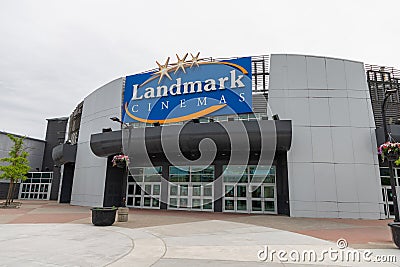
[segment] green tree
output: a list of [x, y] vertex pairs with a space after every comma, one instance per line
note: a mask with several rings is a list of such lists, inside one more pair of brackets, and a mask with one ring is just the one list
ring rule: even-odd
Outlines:
[[29, 155], [29, 153], [25, 151], [24, 144], [24, 137], [22, 138], [17, 137], [10, 134], [6, 135], [8, 136], [14, 144], [9, 152], [9, 157], [3, 158], [0, 159], [0, 162], [6, 162], [10, 164], [4, 166], [0, 166], [0, 171], [2, 172], [0, 175], [0, 179], [10, 180], [10, 184], [5, 204], [7, 207], [13, 200], [14, 196], [14, 186], [19, 180], [23, 181], [27, 179], [26, 175], [30, 169], [29, 162], [27, 158]]

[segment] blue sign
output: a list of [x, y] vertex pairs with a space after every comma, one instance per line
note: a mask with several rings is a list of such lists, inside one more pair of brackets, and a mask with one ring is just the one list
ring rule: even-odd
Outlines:
[[223, 61], [209, 62], [204, 62], [197, 60], [198, 55], [190, 61], [185, 62], [186, 55], [183, 59], [178, 58], [177, 64], [168, 65], [168, 61], [163, 65], [159, 64], [159, 71], [133, 75], [126, 77], [124, 97], [122, 111], [122, 121], [128, 123], [132, 122], [161, 123], [170, 123], [189, 120], [195, 118], [222, 115], [248, 113], [252, 112], [252, 91], [251, 58], [247, 57]]

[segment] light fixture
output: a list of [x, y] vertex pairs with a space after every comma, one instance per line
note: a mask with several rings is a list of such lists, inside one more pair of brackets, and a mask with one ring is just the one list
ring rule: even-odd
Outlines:
[[112, 117], [109, 119], [115, 122], [118, 122], [122, 124], [122, 121], [117, 117]]

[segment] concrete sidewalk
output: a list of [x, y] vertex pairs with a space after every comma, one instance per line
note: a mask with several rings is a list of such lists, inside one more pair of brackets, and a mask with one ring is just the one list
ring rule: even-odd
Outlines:
[[[132, 229], [113, 226], [109, 227], [97, 227], [87, 224], [6, 224], [0, 225], [0, 266], [177, 266], [289, 266], [302, 266], [310, 264], [314, 266], [376, 266], [377, 262], [367, 262], [361, 257], [360, 262], [351, 258], [343, 258], [331, 259], [322, 251], [352, 251], [363, 255], [362, 251], [348, 249], [339, 249], [335, 243], [307, 236], [271, 228], [239, 223], [215, 220], [203, 221]], [[400, 251], [396, 249], [372, 250], [370, 259], [375, 260], [377, 255], [391, 255], [400, 260]], [[288, 252], [297, 251], [300, 255], [314, 251], [316, 256], [311, 258], [301, 256], [289, 258], [289, 255], [278, 257], [277, 253], [271, 254], [272, 250]], [[383, 263], [378, 266], [400, 266], [400, 264]]]
[[[309, 264], [316, 266], [377, 266], [377, 262], [356, 262], [344, 260], [331, 260], [326, 256], [322, 262], [310, 260], [295, 261], [263, 253], [260, 256], [270, 255], [265, 261], [260, 261], [257, 254], [267, 248], [269, 252], [276, 250], [302, 252], [311, 250], [321, 257], [324, 250], [337, 250], [341, 252], [361, 253], [369, 248], [373, 257], [381, 255], [392, 255], [397, 262], [381, 264], [378, 266], [400, 266], [400, 252], [392, 243], [387, 221], [292, 218], [278, 216], [172, 211], [150, 210], [130, 210], [129, 223], [116, 222], [112, 227], [96, 227], [91, 224], [91, 213], [89, 207], [78, 207], [47, 201], [24, 201], [20, 209], [0, 209], [0, 266], [119, 266], [228, 266], [301, 266]], [[350, 248], [342, 249], [337, 247], [336, 242], [339, 238], [345, 238]], [[359, 247], [365, 250], [351, 250]]]

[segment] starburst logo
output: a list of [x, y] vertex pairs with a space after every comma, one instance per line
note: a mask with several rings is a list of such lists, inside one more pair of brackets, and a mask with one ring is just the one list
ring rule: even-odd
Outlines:
[[186, 63], [186, 59], [188, 55], [188, 53], [185, 54], [182, 59], [180, 58], [178, 54], [176, 54], [177, 59], [177, 63], [169, 65], [169, 63], [170, 57], [168, 57], [166, 61], [163, 65], [156, 61], [157, 64], [159, 69], [158, 71], [154, 73], [154, 77], [159, 77], [158, 83], [159, 85], [165, 75], [169, 80], [173, 80], [169, 74], [171, 71], [175, 70], [174, 74], [175, 74], [181, 69], [186, 75], [186, 72], [185, 67], [189, 66], [189, 64], [191, 69], [194, 65], [195, 66], [199, 67], [199, 57], [200, 53], [199, 51], [195, 57], [191, 52], [192, 59]]

